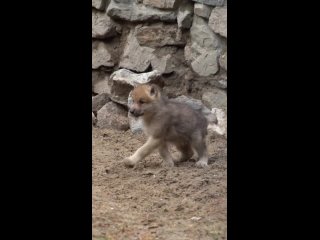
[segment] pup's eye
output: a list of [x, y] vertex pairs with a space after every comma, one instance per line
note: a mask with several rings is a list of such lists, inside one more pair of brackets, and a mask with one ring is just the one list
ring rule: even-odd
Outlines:
[[139, 100], [140, 105], [141, 104], [142, 104], [146, 103], [142, 100]]

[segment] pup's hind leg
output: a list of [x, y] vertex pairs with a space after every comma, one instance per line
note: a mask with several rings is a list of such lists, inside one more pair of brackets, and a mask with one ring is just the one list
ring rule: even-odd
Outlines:
[[126, 166], [131, 167], [133, 167], [135, 164], [143, 159], [151, 153], [157, 148], [158, 148], [161, 141], [159, 140], [161, 139], [157, 139], [150, 137], [149, 137], [146, 143], [141, 147], [131, 156], [127, 158], [126, 158], [124, 162]]
[[205, 138], [198, 136], [193, 139], [192, 145], [198, 154], [199, 158], [200, 159], [196, 162], [196, 166], [201, 168], [206, 167], [207, 167], [208, 163], [208, 159], [207, 148]]
[[168, 149], [168, 145], [164, 142], [164, 143], [160, 145], [159, 150], [160, 155], [164, 160], [163, 165], [166, 166], [173, 167], [174, 165], [174, 163], [171, 155]]
[[181, 157], [177, 160], [174, 161], [176, 162], [181, 162], [189, 160], [193, 155], [193, 151], [191, 147], [191, 144], [189, 143], [177, 143], [176, 145], [177, 149], [181, 152]]

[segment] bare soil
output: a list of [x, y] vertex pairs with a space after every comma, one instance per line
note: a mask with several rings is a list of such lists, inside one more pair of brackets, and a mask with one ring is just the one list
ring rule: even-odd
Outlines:
[[[194, 166], [195, 161], [191, 160], [187, 162], [181, 163], [173, 168], [165, 168], [160, 165], [162, 161], [157, 151], [133, 168], [125, 168], [122, 162], [123, 158], [129, 156], [145, 142], [146, 138], [142, 134], [134, 135], [129, 131], [124, 132], [115, 130], [93, 128], [93, 167], [92, 171], [93, 181], [93, 203], [92, 207], [93, 235], [93, 240], [156, 240], [200, 240], [226, 239], [227, 219], [227, 161], [226, 140], [222, 138], [208, 137], [209, 169], [199, 169]], [[173, 157], [178, 157], [178, 153], [172, 148]]]

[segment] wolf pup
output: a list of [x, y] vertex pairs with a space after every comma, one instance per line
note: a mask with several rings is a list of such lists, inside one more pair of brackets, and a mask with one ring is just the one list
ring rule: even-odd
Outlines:
[[[143, 84], [134, 88], [131, 94], [133, 101], [128, 112], [136, 117], [142, 116], [144, 124], [144, 131], [148, 138], [147, 142], [135, 152], [132, 156], [125, 158], [124, 162], [127, 167], [134, 167], [139, 162], [155, 150], [158, 149], [161, 156], [164, 160], [163, 165], [173, 167], [174, 163], [189, 160], [193, 155], [194, 150], [199, 158], [195, 165], [198, 167], [206, 167], [208, 163], [208, 157], [206, 144], [207, 126], [207, 120], [203, 115], [186, 104], [171, 100], [161, 95], [159, 87], [153, 84]], [[174, 160], [168, 150], [168, 144], [173, 144], [181, 153], [180, 159]]]

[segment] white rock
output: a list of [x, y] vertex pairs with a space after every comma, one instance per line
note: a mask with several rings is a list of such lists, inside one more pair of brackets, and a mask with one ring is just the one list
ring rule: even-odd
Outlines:
[[[137, 133], [142, 133], [144, 128], [144, 125], [142, 117], [137, 117], [133, 116], [128, 110], [128, 116], [130, 129], [132, 133], [136, 134]], [[127, 102], [129, 109], [133, 101], [131, 95], [131, 91], [129, 94], [128, 100], [128, 104]]]
[[212, 110], [211, 112], [216, 115], [217, 119], [217, 123], [209, 123], [208, 128], [209, 131], [213, 131], [213, 132], [218, 134], [219, 135], [223, 136], [227, 138], [227, 116], [224, 110], [216, 108], [212, 108]]
[[130, 92], [133, 88], [134, 86], [147, 83], [156, 82], [159, 78], [160, 77], [160, 73], [156, 70], [150, 72], [138, 74], [126, 69], [120, 69], [111, 74], [109, 81], [110, 91], [110, 98], [114, 101], [123, 105], [127, 105], [128, 101], [128, 97]]

